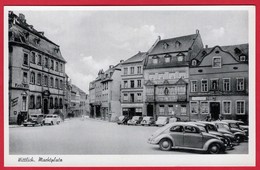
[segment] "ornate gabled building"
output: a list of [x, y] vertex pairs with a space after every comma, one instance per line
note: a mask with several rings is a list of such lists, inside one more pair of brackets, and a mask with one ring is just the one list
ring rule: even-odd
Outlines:
[[225, 119], [240, 119], [246, 122], [248, 121], [248, 83], [249, 85], [248, 76], [248, 44], [242, 44], [238, 45], [222, 46], [217, 46], [210, 48], [205, 48], [200, 51], [197, 56], [191, 59], [190, 66], [190, 111], [191, 119], [205, 119], [208, 115], [214, 120], [219, 119], [221, 115]]
[[203, 44], [198, 29], [195, 34], [184, 36], [168, 39], [163, 40], [159, 39], [153, 47], [149, 51], [144, 64], [144, 81], [145, 86], [144, 91], [145, 111], [145, 115], [150, 116], [156, 117], [161, 116], [165, 116], [170, 117], [175, 115], [185, 120], [189, 120], [189, 98], [189, 94], [187, 89], [189, 88], [189, 66], [190, 58], [194, 56], [203, 48]]
[[146, 55], [146, 53], [144, 52], [138, 52], [138, 53], [130, 58], [123, 62], [122, 63], [122, 67], [121, 76], [122, 80], [121, 85], [121, 100], [122, 114], [130, 117], [135, 116], [142, 116], [144, 112], [143, 95], [143, 86], [144, 82], [143, 73], [143, 66]]
[[44, 36], [44, 32], [40, 32], [34, 29], [33, 26], [28, 24], [23, 14], [16, 15], [11, 11], [9, 11], [9, 35], [8, 39], [9, 51], [9, 123], [17, 123], [17, 116], [24, 118], [31, 114], [38, 113], [50, 114], [58, 110], [64, 112], [64, 99], [65, 65], [66, 61], [61, 54], [59, 46]]

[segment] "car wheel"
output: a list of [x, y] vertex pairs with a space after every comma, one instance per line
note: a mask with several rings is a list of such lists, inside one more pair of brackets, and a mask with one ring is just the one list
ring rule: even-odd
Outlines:
[[243, 139], [241, 135], [236, 135], [235, 138], [236, 142], [239, 142], [237, 143], [243, 142]]
[[162, 139], [159, 143], [160, 149], [164, 151], [168, 151], [171, 150], [172, 146], [172, 143], [170, 139], [167, 139], [166, 138]]
[[27, 124], [24, 124], [25, 127], [27, 127]]
[[54, 125], [53, 121], [52, 120], [51, 125]]
[[219, 154], [221, 150], [220, 145], [216, 143], [213, 143], [209, 146], [208, 151], [210, 154]]

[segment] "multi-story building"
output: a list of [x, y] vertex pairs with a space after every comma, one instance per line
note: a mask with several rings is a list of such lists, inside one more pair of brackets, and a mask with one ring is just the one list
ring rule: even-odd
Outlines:
[[248, 44], [240, 44], [242, 45], [222, 46], [216, 46], [212, 48], [203, 48], [198, 55], [191, 60], [190, 65], [190, 113], [191, 119], [204, 119], [208, 116], [215, 120], [220, 118], [220, 116], [225, 119], [240, 119], [247, 122], [248, 120], [248, 56]]
[[146, 53], [142, 52], [138, 52], [138, 53], [130, 58], [123, 62], [122, 63], [122, 68], [121, 75], [122, 79], [121, 84], [121, 102], [122, 114], [130, 117], [135, 116], [142, 116], [144, 112], [143, 95], [143, 83], [144, 85], [143, 70], [144, 60], [146, 56]]
[[27, 118], [28, 114], [39, 113], [49, 114], [58, 110], [63, 111], [64, 97], [65, 67], [65, 61], [61, 54], [59, 46], [44, 36], [44, 32], [40, 32], [34, 29], [33, 26], [28, 24], [23, 14], [16, 15], [10, 11], [9, 14], [9, 106], [9, 119], [11, 123], [17, 122], [18, 115], [22, 115]]
[[89, 116], [93, 118], [95, 117], [95, 104], [94, 106], [95, 102], [95, 95], [96, 97], [95, 92], [95, 81], [93, 81], [89, 83], [89, 106], [90, 114]]
[[65, 80], [64, 91], [65, 95], [64, 100], [64, 108], [65, 112], [64, 114], [64, 118], [66, 118], [71, 111], [71, 96], [72, 86], [71, 81], [68, 76], [69, 75], [65, 74]]
[[187, 120], [189, 119], [189, 108], [188, 95], [189, 95], [187, 90], [189, 85], [189, 65], [190, 57], [199, 52], [203, 48], [203, 44], [198, 29], [195, 34], [173, 38], [169, 39], [159, 40], [157, 42], [148, 53], [148, 56], [144, 64], [144, 75], [145, 85], [144, 87], [146, 110], [145, 109], [146, 114], [145, 115], [157, 117], [160, 116], [165, 116], [170, 117], [174, 115]]

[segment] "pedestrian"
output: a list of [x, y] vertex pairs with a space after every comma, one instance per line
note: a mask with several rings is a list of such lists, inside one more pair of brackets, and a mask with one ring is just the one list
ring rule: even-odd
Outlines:
[[208, 115], [207, 114], [206, 121], [211, 121], [211, 117], [212, 116]]
[[20, 111], [17, 116], [17, 125], [21, 125], [22, 123], [22, 117]]

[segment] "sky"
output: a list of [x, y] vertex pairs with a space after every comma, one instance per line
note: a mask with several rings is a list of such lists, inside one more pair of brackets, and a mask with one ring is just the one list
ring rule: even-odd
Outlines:
[[86, 9], [82, 10], [43, 10], [39, 9], [35, 10], [13, 10], [15, 14], [23, 13], [24, 14], [28, 24], [33, 25], [37, 31], [43, 31], [45, 36], [52, 41], [60, 46], [61, 53], [67, 62], [65, 67], [65, 71], [68, 75], [73, 83], [88, 94], [89, 82], [94, 81], [100, 69], [107, 70], [109, 66], [118, 64], [121, 60], [125, 60], [131, 57], [140, 51], [147, 52], [159, 36], [163, 39], [172, 38], [196, 33], [196, 29], [198, 29], [202, 38], [203, 44], [212, 47], [216, 45], [233, 45], [237, 44], [248, 43], [248, 11], [214, 10], [177, 10], [144, 10], [127, 10], [127, 7], [122, 10], [90, 10]]

